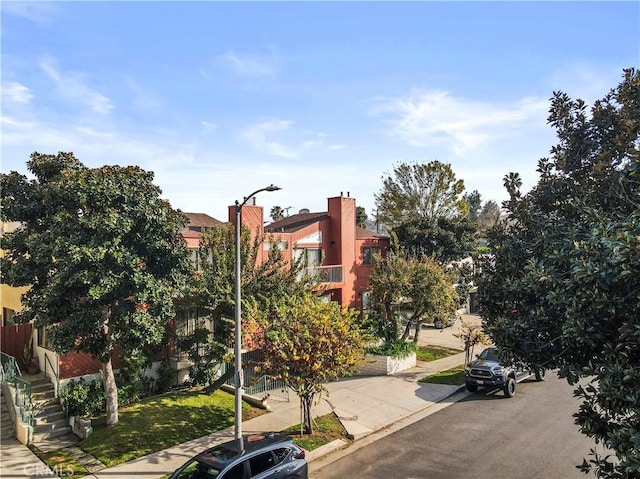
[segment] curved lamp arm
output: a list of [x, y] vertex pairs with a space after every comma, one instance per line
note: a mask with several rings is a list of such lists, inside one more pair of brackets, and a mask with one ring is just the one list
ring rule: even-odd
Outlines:
[[257, 190], [253, 192], [245, 198], [243, 202], [241, 204], [237, 199], [235, 203], [236, 209], [237, 211], [241, 209], [247, 202], [248, 200], [256, 195], [261, 192], [266, 191], [270, 191], [268, 192], [274, 191], [281, 190], [281, 188], [272, 184], [268, 186]]

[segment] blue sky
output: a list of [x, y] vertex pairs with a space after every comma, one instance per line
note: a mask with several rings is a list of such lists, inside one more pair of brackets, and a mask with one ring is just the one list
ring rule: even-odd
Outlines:
[[592, 103], [620, 83], [623, 68], [640, 65], [640, 2], [206, 2], [20, 2], [2, 1], [1, 59], [2, 83], [2, 172], [17, 170], [26, 173], [25, 163], [32, 152], [72, 151], [88, 167], [106, 164], [136, 165], [155, 172], [155, 180], [174, 207], [227, 220], [227, 205], [272, 182], [284, 189], [257, 197], [267, 217], [272, 206], [325, 212], [327, 198], [348, 192], [372, 216], [382, 177], [400, 162], [428, 162], [434, 160], [449, 163], [468, 191], [478, 190], [484, 200], [506, 200], [502, 179], [510, 170], [521, 173], [525, 192], [537, 181], [536, 164], [556, 142], [554, 132], [546, 123], [550, 95], [558, 89]]

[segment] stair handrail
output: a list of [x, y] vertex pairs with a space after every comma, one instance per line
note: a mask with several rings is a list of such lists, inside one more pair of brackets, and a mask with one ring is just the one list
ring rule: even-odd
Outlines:
[[54, 397], [59, 399], [62, 406], [64, 410], [66, 418], [68, 419], [68, 407], [62, 396], [60, 392], [60, 383], [58, 371], [56, 371], [47, 354], [45, 350], [44, 354], [45, 362], [45, 369], [44, 374], [46, 379], [47, 375], [47, 364], [51, 369], [52, 375], [55, 380], [54, 387]]
[[33, 427], [35, 422], [33, 414], [32, 387], [30, 383], [22, 378], [22, 374], [15, 358], [5, 353], [0, 353], [0, 368], [1, 380], [11, 382], [14, 388], [14, 405], [19, 408], [21, 421], [27, 425]]
[[6, 353], [0, 352], [0, 382], [8, 381], [12, 381], [15, 376], [23, 377], [19, 367], [16, 358]]
[[46, 379], [47, 375], [47, 366], [49, 366], [51, 370], [52, 376], [55, 380], [54, 387], [54, 397], [58, 398], [60, 386], [59, 377], [45, 350], [44, 355], [45, 362], [45, 366], [44, 373]]
[[35, 423], [33, 412], [32, 389], [32, 384], [19, 377], [14, 377], [12, 382], [13, 382], [15, 393], [14, 400], [14, 404], [19, 408], [20, 412], [21, 421], [29, 426], [34, 427]]

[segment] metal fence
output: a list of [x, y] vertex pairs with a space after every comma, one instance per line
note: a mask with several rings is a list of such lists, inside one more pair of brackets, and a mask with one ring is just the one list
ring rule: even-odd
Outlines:
[[[262, 355], [256, 351], [243, 353], [242, 357], [244, 382], [243, 389], [246, 394], [260, 398], [269, 397], [289, 401], [289, 390], [282, 381], [261, 373], [260, 366], [263, 360]], [[229, 368], [233, 369], [234, 365], [229, 363], [224, 363], [221, 368], [222, 375]], [[235, 374], [225, 383], [235, 387]]]

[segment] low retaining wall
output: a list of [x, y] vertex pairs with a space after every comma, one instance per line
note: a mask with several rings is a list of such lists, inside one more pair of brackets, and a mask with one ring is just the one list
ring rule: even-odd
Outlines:
[[413, 353], [408, 356], [397, 358], [389, 356], [385, 356], [366, 354], [364, 363], [359, 366], [358, 374], [363, 375], [392, 375], [399, 372], [416, 366], [416, 354]]

